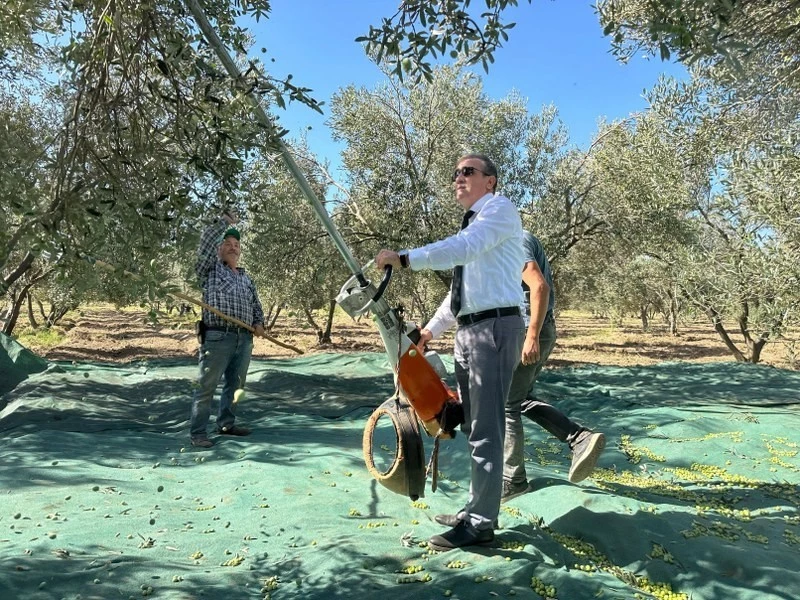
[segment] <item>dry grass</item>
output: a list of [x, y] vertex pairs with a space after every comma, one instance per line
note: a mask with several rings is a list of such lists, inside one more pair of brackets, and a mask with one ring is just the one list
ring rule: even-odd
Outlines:
[[[652, 326], [648, 332], [643, 332], [639, 321], [632, 318], [624, 320], [620, 327], [611, 326], [607, 320], [572, 311], [566, 311], [557, 319], [559, 339], [553, 357], [553, 364], [580, 364], [589, 363], [624, 366], [631, 365], [646, 365], [666, 361], [708, 362], [733, 360], [732, 356], [710, 324], [704, 321], [682, 324], [677, 336], [670, 335], [666, 326], [657, 324]], [[766, 346], [762, 354], [762, 363], [784, 368], [798, 368], [800, 365], [792, 353], [793, 348], [790, 343], [776, 342]], [[745, 345], [742, 337], [732, 325], [728, 330], [734, 342], [743, 350]]]
[[[649, 332], [642, 332], [639, 322], [634, 319], [625, 319], [620, 327], [611, 326], [608, 320], [573, 311], [565, 311], [557, 317], [558, 341], [549, 363], [553, 367], [590, 364], [623, 366], [646, 365], [666, 361], [704, 362], [734, 360], [709, 324], [700, 322], [681, 325], [678, 337], [669, 335], [665, 327], [655, 324]], [[143, 310], [117, 310], [111, 305], [95, 305], [65, 318], [65, 335], [59, 344], [37, 346], [35, 337], [23, 338], [31, 349], [50, 359], [110, 362], [125, 362], [155, 358], [194, 358], [197, 346], [193, 328], [193, 318], [163, 315], [157, 324], [151, 323]], [[319, 346], [316, 334], [300, 316], [281, 316], [271, 334], [282, 342], [298, 347], [306, 353], [384, 351], [375, 326], [369, 318], [356, 323], [342, 312], [335, 320], [331, 344]], [[791, 352], [800, 349], [800, 344], [775, 342], [766, 346], [761, 362], [783, 368], [799, 368], [798, 357]], [[259, 339], [255, 341], [254, 356], [265, 358], [294, 356], [294, 352], [277, 346], [266, 340]], [[450, 353], [452, 345], [452, 334], [432, 343], [432, 348], [442, 353]], [[741, 336], [735, 336], [733, 340], [742, 345]]]

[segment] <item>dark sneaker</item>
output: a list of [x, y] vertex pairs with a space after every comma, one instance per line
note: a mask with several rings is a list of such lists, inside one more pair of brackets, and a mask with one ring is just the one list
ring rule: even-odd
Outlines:
[[[461, 520], [457, 514], [439, 514], [434, 517], [436, 522], [442, 525], [449, 527], [455, 527]], [[493, 526], [494, 529], [499, 529], [498, 521], [495, 519]]]
[[444, 552], [458, 548], [474, 545], [487, 545], [494, 542], [494, 531], [490, 529], [477, 530], [470, 524], [464, 521], [460, 521], [452, 529], [440, 535], [436, 535], [430, 538], [428, 544], [431, 549]]
[[501, 499], [501, 503], [504, 503], [512, 499], [522, 495], [530, 491], [529, 483], [527, 481], [516, 483], [505, 480], [503, 482], [503, 489]]
[[250, 428], [234, 425], [227, 427], [223, 427], [218, 430], [218, 433], [222, 435], [245, 436], [249, 435], [251, 432]]
[[568, 475], [569, 482], [576, 483], [582, 481], [588, 477], [594, 469], [598, 459], [605, 445], [605, 436], [601, 433], [596, 433], [588, 432], [583, 436], [573, 445], [573, 453], [571, 465]]
[[207, 438], [191, 438], [191, 444], [193, 447], [206, 448], [211, 448], [214, 444], [214, 442]]

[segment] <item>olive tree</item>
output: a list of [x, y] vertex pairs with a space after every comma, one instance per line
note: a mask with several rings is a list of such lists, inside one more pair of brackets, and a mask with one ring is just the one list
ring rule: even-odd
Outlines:
[[[219, 210], [240, 187], [247, 160], [270, 143], [269, 137], [250, 117], [243, 91], [225, 76], [183, 2], [133, 3], [88, 1], [67, 3], [50, 0], [17, 1], [0, 8], [0, 81], [5, 81], [6, 96], [17, 97], [24, 86], [37, 86], [35, 117], [50, 124], [37, 135], [25, 136], [22, 116], [11, 124], [20, 129], [10, 153], [14, 163], [9, 186], [2, 185], [2, 204], [9, 207], [0, 236], [0, 269], [3, 294], [32, 267], [43, 252], [64, 258], [59, 269], [71, 263], [66, 258], [97, 255], [137, 272], [154, 259], [169, 263], [173, 255], [192, 254], [201, 215]], [[242, 15], [263, 16], [269, 9], [269, 1], [204, 3], [225, 42], [243, 62], [251, 38], [237, 23]], [[317, 107], [304, 88], [265, 76], [254, 64], [247, 72], [248, 90], [257, 93], [268, 105], [294, 98]], [[2, 108], [23, 115], [30, 111], [25, 105], [10, 108], [5, 100]]]
[[406, 74], [417, 83], [424, 78], [429, 82], [434, 78], [431, 61], [444, 57], [457, 60], [463, 64], [481, 64], [487, 73], [494, 60], [494, 51], [509, 39], [508, 31], [514, 28], [515, 23], [506, 21], [504, 13], [509, 9], [518, 5], [518, 0], [487, 0], [477, 1], [470, 7], [471, 0], [447, 0], [439, 2], [432, 2], [425, 0], [408, 0], [401, 3], [393, 15], [383, 18], [380, 24], [371, 26], [366, 34], [355, 40], [365, 44], [366, 51], [377, 62], [384, 65], [400, 81]]
[[624, 249], [610, 260], [625, 260], [624, 256], [648, 256], [662, 263], [671, 289], [673, 278], [684, 300], [705, 315], [736, 360], [758, 362], [765, 344], [784, 334], [797, 319], [798, 294], [797, 267], [788, 257], [797, 240], [791, 214], [797, 207], [797, 192], [790, 187], [796, 176], [784, 170], [795, 162], [796, 126], [766, 134], [758, 123], [741, 112], [727, 109], [731, 98], [710, 80], [698, 79], [683, 83], [664, 79], [650, 94], [651, 108], [606, 138], [596, 157], [606, 192], [617, 198], [627, 215], [610, 228], [615, 242], [607, 247]]
[[[533, 127], [523, 100], [513, 93], [498, 102], [485, 96], [479, 77], [447, 66], [434, 71], [430, 82], [415, 84], [393, 78], [371, 90], [349, 86], [339, 90], [332, 100], [330, 123], [335, 137], [346, 144], [341, 158], [347, 176], [337, 196], [339, 221], [342, 230], [362, 258], [371, 259], [382, 246], [396, 249], [416, 247], [448, 236], [457, 231], [462, 212], [454, 199], [451, 178], [457, 159], [467, 152], [482, 152], [492, 157], [500, 172], [500, 188], [522, 207], [530, 195], [519, 197], [514, 191], [525, 187], [518, 174], [527, 172], [521, 165], [527, 160], [527, 141]], [[403, 304], [424, 319], [431, 315], [450, 283], [450, 273], [403, 272], [390, 290], [402, 298]]]

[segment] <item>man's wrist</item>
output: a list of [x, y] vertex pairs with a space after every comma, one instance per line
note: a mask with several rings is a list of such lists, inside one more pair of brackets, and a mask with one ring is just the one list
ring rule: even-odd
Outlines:
[[410, 266], [409, 257], [408, 253], [406, 252], [400, 252], [399, 255], [400, 264], [402, 268], [407, 268]]
[[221, 217], [228, 225], [234, 225], [238, 220], [234, 212], [227, 209], [222, 212]]

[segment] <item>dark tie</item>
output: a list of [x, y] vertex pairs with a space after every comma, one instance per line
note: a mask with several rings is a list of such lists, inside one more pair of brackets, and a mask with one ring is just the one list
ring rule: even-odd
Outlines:
[[[450, 305], [453, 316], [457, 316], [462, 304], [462, 291], [463, 265], [458, 265], [454, 267], [451, 288], [451, 301]], [[462, 230], [468, 226], [470, 218], [475, 214], [473, 210], [468, 210], [464, 215], [462, 220], [461, 227]]]

